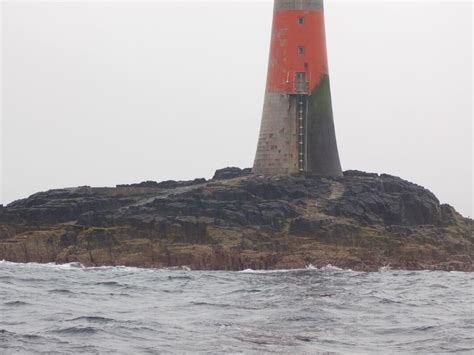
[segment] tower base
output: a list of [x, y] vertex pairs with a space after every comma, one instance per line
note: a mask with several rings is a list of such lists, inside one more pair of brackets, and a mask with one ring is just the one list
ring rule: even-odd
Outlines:
[[253, 169], [254, 173], [264, 175], [288, 175], [302, 173], [307, 173], [312, 175], [333, 176], [343, 176], [338, 151], [333, 117], [329, 78], [326, 74], [321, 79], [320, 83], [310, 95], [303, 95], [266, 92], [259, 140]]

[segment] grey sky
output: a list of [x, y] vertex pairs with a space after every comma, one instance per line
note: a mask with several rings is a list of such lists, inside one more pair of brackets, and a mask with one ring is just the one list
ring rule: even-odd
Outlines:
[[[272, 2], [142, 2], [89, 2], [2, 2], [2, 115], [1, 204], [47, 189], [80, 185], [105, 186], [149, 180], [182, 179], [212, 176], [215, 169], [230, 166], [251, 167], [255, 153], [263, 103], [272, 15]], [[429, 188], [444, 202], [452, 204], [465, 215], [472, 215], [472, 6], [469, 2], [354, 2], [326, 0], [326, 19], [335, 122], [343, 168], [395, 174]]]

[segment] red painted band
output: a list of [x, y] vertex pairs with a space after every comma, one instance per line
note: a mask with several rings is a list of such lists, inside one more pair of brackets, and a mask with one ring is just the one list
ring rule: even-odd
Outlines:
[[308, 82], [307, 91], [311, 92], [319, 84], [321, 76], [328, 73], [328, 64], [325, 34], [324, 13], [319, 11], [289, 10], [274, 13], [270, 54], [267, 83], [267, 92], [277, 92], [294, 93], [297, 91], [296, 77], [297, 73], [305, 73], [306, 81]]

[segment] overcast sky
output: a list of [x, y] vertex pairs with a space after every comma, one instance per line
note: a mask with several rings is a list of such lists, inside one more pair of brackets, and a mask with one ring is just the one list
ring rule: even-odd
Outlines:
[[[272, 2], [142, 2], [13, 2], [2, 2], [2, 50], [1, 203], [7, 203], [41, 190], [82, 185], [105, 186], [151, 180], [209, 178], [216, 169], [228, 166], [251, 167], [255, 153], [263, 103], [272, 16]], [[453, 205], [465, 215], [472, 216], [472, 4], [468, 1], [357, 2], [326, 0], [327, 35], [335, 121], [343, 168], [394, 174], [429, 188], [444, 202]]]

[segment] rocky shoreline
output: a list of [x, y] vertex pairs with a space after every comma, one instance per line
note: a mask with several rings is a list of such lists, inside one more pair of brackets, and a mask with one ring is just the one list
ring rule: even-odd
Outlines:
[[212, 180], [151, 182], [107, 188], [80, 187], [42, 192], [0, 208], [0, 259], [13, 262], [66, 263], [77, 262], [87, 266], [120, 265], [157, 268], [183, 266], [199, 270], [223, 270], [303, 268], [310, 264], [319, 267], [330, 265], [364, 271], [375, 271], [382, 267], [410, 269], [473, 271], [474, 241], [472, 220], [464, 218], [450, 206], [441, 204], [430, 191], [395, 176], [348, 171], [340, 178], [309, 176], [266, 177], [253, 175], [250, 169], [227, 168], [217, 171]]

